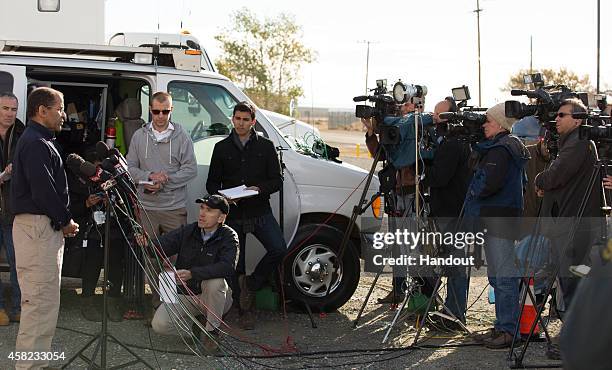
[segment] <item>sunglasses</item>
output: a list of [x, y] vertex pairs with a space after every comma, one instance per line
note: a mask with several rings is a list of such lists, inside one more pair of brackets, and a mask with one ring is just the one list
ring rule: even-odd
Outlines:
[[161, 110], [155, 109], [151, 109], [152, 114], [155, 115], [159, 115], [161, 112], [163, 115], [167, 115], [172, 111], [168, 109]]
[[556, 116], [560, 118], [565, 118], [563, 117], [570, 116], [571, 118], [572, 114], [572, 113], [559, 112]]

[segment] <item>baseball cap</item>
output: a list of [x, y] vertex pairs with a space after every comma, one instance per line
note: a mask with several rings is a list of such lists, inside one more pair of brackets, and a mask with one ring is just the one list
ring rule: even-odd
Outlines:
[[203, 197], [196, 199], [195, 203], [204, 203], [209, 207], [213, 209], [219, 209], [223, 213], [227, 215], [229, 212], [229, 204], [227, 200], [223, 196], [217, 195], [207, 195]]

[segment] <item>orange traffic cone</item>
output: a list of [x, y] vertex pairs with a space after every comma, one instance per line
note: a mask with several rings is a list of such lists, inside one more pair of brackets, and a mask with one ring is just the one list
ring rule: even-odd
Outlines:
[[[531, 327], [533, 323], [536, 319], [537, 313], [536, 308], [534, 304], [531, 299], [531, 295], [527, 294], [522, 313], [520, 320], [520, 335], [528, 335], [530, 331]], [[535, 298], [534, 289], [534, 282], [533, 278], [530, 278], [528, 288], [531, 292]], [[534, 329], [534, 335], [539, 334], [540, 330], [539, 322]]]

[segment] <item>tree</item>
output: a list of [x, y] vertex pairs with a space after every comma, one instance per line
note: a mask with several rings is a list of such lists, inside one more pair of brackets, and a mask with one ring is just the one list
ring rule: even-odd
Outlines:
[[282, 13], [275, 18], [265, 18], [262, 22], [248, 9], [244, 8], [233, 13], [231, 17], [233, 23], [214, 38], [221, 43], [223, 54], [215, 63], [220, 73], [231, 79], [241, 86], [249, 97], [260, 107], [281, 113], [288, 114], [290, 100], [304, 95], [298, 76], [303, 63], [311, 63], [314, 59], [314, 52], [307, 48], [301, 41], [301, 27], [296, 24], [293, 16]]
[[[565, 85], [574, 91], [581, 92], [589, 92], [593, 93], [596, 89], [592, 86], [588, 74], [580, 77], [575, 73], [564, 68], [559, 69], [561, 70], [545, 69], [540, 70], [544, 78], [545, 85], [554, 85], [561, 84]], [[528, 69], [523, 69], [510, 76], [509, 82], [502, 89], [502, 91], [508, 91], [512, 89], [525, 89], [525, 85], [523, 82], [523, 76], [530, 73]]]

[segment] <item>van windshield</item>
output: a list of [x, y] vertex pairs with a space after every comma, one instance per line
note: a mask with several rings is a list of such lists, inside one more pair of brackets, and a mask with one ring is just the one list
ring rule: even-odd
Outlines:
[[199, 83], [180, 81], [170, 82], [168, 88], [168, 92], [172, 95], [173, 101], [172, 121], [180, 124], [190, 135], [193, 141], [196, 142], [212, 136], [227, 135], [231, 132], [232, 126], [231, 119], [233, 108], [237, 101], [228, 91], [219, 86]]

